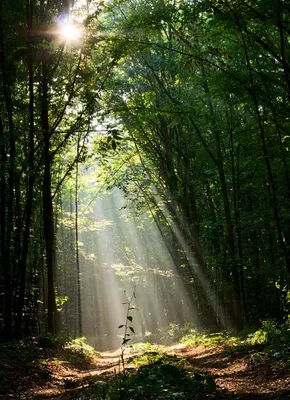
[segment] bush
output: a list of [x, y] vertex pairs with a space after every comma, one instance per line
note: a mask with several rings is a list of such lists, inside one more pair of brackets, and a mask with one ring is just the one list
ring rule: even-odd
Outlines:
[[101, 394], [103, 399], [110, 400], [115, 400], [128, 399], [132, 400], [175, 399], [184, 400], [197, 399], [204, 399], [210, 394], [215, 392], [217, 387], [212, 377], [187, 369], [186, 361], [175, 356], [171, 356], [155, 352], [149, 352], [140, 357], [137, 364], [140, 365], [137, 371], [132, 373], [127, 372], [125, 378], [122, 374], [112, 383], [101, 389], [97, 387], [91, 389], [93, 395]]
[[50, 333], [43, 333], [38, 336], [38, 344], [40, 348], [49, 349], [60, 349], [64, 347], [64, 346], [70, 339], [67, 337]]
[[73, 354], [80, 356], [89, 361], [91, 358], [97, 355], [97, 353], [94, 348], [86, 343], [84, 337], [83, 337], [67, 341], [64, 346], [64, 349], [72, 353]]

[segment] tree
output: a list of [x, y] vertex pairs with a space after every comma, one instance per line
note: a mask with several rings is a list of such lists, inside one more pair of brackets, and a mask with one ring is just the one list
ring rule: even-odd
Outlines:
[[[194, 6], [183, 1], [169, 2], [151, 1], [131, 4], [120, 2], [113, 5], [107, 24], [114, 27], [116, 33], [126, 35], [130, 49], [119, 73], [115, 77], [108, 95], [108, 102], [115, 104], [115, 114], [145, 154], [146, 171], [154, 168], [165, 185], [160, 192], [167, 195], [172, 216], [178, 213], [183, 217], [182, 228], [184, 234], [194, 226], [198, 234], [194, 233], [193, 249], [201, 248], [197, 242], [203, 241], [207, 255], [206, 261], [213, 260], [222, 278], [215, 281], [225, 306], [231, 307], [234, 298], [235, 309], [234, 313], [237, 324], [241, 327], [243, 319], [249, 320], [248, 311], [250, 306], [252, 315], [266, 309], [265, 305], [247, 300], [254, 279], [257, 293], [263, 279], [262, 291], [271, 284], [273, 301], [276, 296], [273, 280], [284, 280], [286, 271], [279, 260], [280, 272], [274, 277], [269, 271], [269, 263], [283, 255], [287, 270], [289, 246], [286, 241], [287, 233], [287, 217], [281, 222], [280, 208], [288, 191], [288, 169], [281, 129], [288, 130], [278, 118], [282, 103], [278, 106], [279, 88], [283, 88], [281, 100], [287, 98], [288, 85], [285, 70], [287, 63], [287, 54], [285, 50], [285, 35], [289, 22], [285, 5], [278, 2], [252, 7], [248, 4], [200, 2]], [[269, 221], [271, 209], [277, 233], [277, 240], [271, 240], [270, 252], [264, 239], [264, 232], [269, 230], [269, 225], [260, 222]], [[211, 230], [217, 230], [222, 239], [212, 238]], [[255, 217], [254, 227], [250, 228], [251, 212]], [[285, 172], [283, 180], [277, 173], [282, 167]], [[200, 199], [205, 196], [208, 200], [208, 209]], [[210, 278], [212, 274], [208, 264], [204, 268]], [[212, 255], [208, 245], [213, 243], [215, 250]], [[261, 32], [266, 32], [266, 39], [261, 39]], [[255, 130], [261, 134], [257, 142]], [[280, 40], [280, 49], [273, 44]], [[222, 205], [223, 211], [218, 210]]]

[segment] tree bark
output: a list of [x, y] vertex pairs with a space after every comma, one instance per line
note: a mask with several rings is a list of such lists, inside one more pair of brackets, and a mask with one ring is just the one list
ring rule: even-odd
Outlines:
[[[78, 331], [78, 335], [81, 337], [83, 333], [82, 325], [81, 304], [81, 277], [80, 270], [79, 247], [79, 243], [78, 220], [78, 175], [79, 171], [78, 168], [79, 164], [77, 159], [76, 165], [75, 192], [75, 241], [76, 255], [77, 289], [77, 309]], [[77, 143], [77, 157], [80, 151], [79, 146], [79, 141], [80, 139], [78, 134]]]
[[20, 284], [17, 314], [15, 330], [18, 336], [21, 336], [21, 329], [24, 301], [26, 281], [27, 260], [30, 238], [31, 219], [32, 215], [34, 182], [35, 181], [34, 170], [34, 92], [33, 85], [34, 81], [32, 49], [31, 44], [32, 36], [34, 4], [34, 0], [27, 0], [27, 18], [28, 40], [28, 58], [27, 62], [28, 66], [29, 104], [29, 144], [28, 167], [28, 187], [25, 210], [25, 224], [21, 258], [19, 263], [20, 277]]
[[[4, 243], [2, 247], [2, 255], [3, 267], [2, 265], [4, 288], [4, 337], [11, 338], [12, 334], [12, 279], [11, 246], [13, 226], [14, 183], [15, 169], [14, 165], [15, 161], [15, 143], [13, 119], [13, 111], [11, 93], [10, 80], [6, 66], [6, 52], [4, 36], [3, 15], [3, 3], [0, 4], [0, 66], [1, 70], [4, 99], [8, 123], [8, 128], [9, 136], [7, 142], [9, 142], [8, 180], [7, 187], [5, 184], [5, 175], [2, 181], [3, 186], [8, 192], [7, 211], [3, 210], [2, 219], [2, 239], [4, 239]], [[2, 164], [8, 160], [6, 154], [2, 153]], [[2, 125], [2, 135], [5, 144], [6, 140], [4, 136], [4, 129]], [[6, 202], [6, 197], [4, 191], [2, 201]]]
[[48, 60], [47, 62], [48, 55], [48, 51], [44, 49], [44, 59], [42, 63], [42, 106], [41, 113], [42, 125], [43, 143], [44, 165], [43, 188], [43, 213], [44, 233], [46, 249], [47, 280], [48, 288], [48, 332], [55, 333], [57, 332], [56, 319], [56, 303], [54, 281], [56, 255], [55, 242], [55, 237], [53, 215], [53, 206], [51, 184], [51, 166], [50, 143], [50, 138], [48, 110]]

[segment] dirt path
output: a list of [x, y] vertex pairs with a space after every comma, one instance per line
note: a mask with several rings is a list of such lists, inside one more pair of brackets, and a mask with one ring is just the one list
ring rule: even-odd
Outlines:
[[83, 369], [72, 366], [69, 362], [64, 361], [59, 363], [51, 363], [48, 367], [51, 378], [45, 385], [28, 390], [20, 400], [29, 399], [53, 399], [58, 400], [79, 399], [77, 400], [87, 399], [87, 397], [82, 397], [82, 391], [91, 385], [103, 385], [115, 377], [119, 370], [119, 352], [102, 352], [94, 361], [91, 365]]
[[[190, 368], [196, 371], [209, 373], [214, 377], [217, 384], [221, 389], [214, 398], [219, 399], [253, 400], [257, 399], [290, 399], [290, 375], [279, 361], [262, 358], [259, 362], [257, 353], [245, 351], [231, 351], [218, 346], [207, 347], [201, 346], [189, 349], [182, 345], [163, 348], [165, 353], [186, 359]], [[118, 352], [114, 353], [102, 353], [89, 368], [75, 368], [66, 361], [52, 360], [47, 366], [51, 379], [36, 387], [31, 387], [20, 394], [5, 397], [23, 400], [27, 399], [82, 400], [90, 399], [84, 393], [85, 388], [91, 385], [103, 385], [115, 377], [119, 370], [119, 359]], [[129, 360], [141, 354], [136, 352], [128, 355]]]
[[280, 361], [274, 361], [263, 357], [260, 361], [258, 352], [249, 353], [248, 351], [230, 351], [218, 346], [208, 347], [201, 346], [192, 349], [180, 348], [176, 353], [186, 358], [192, 366], [200, 371], [209, 373], [214, 377], [217, 384], [222, 390], [221, 398], [236, 399], [290, 399], [290, 374], [284, 367]]

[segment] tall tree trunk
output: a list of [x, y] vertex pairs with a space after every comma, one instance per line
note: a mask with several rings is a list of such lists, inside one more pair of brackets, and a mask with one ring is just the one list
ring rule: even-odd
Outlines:
[[238, 171], [236, 172], [235, 160], [234, 149], [234, 143], [233, 132], [230, 128], [230, 151], [231, 155], [232, 177], [233, 198], [234, 204], [234, 210], [236, 227], [237, 235], [237, 243], [239, 259], [240, 269], [239, 273], [240, 277], [241, 297], [244, 314], [246, 323], [249, 324], [249, 317], [245, 289], [245, 280], [243, 266], [243, 252], [241, 230], [241, 221], [239, 207], [239, 148], [237, 148], [238, 155], [237, 158], [237, 167]]
[[[78, 220], [78, 178], [79, 168], [78, 170], [79, 163], [77, 159], [76, 163], [75, 196], [75, 238], [76, 258], [77, 280], [77, 309], [78, 331], [78, 336], [82, 336], [82, 325], [81, 304], [81, 276], [80, 271], [79, 248], [79, 243]], [[79, 144], [80, 138], [78, 134], [77, 143], [77, 157], [80, 151], [79, 147], [80, 143]]]
[[[3, 128], [2, 120], [0, 118], [0, 286], [2, 291], [4, 284], [4, 271], [5, 267], [4, 264], [6, 261], [6, 199], [6, 166], [7, 158], [5, 140], [5, 136]], [[3, 300], [3, 296], [0, 296], [0, 312], [3, 316], [5, 311], [4, 309], [5, 303]]]
[[[199, 129], [191, 118], [189, 119], [195, 127], [198, 134], [206, 150], [217, 168], [219, 177], [226, 225], [228, 247], [227, 247], [233, 284], [233, 291], [232, 295], [234, 308], [235, 319], [235, 323], [238, 329], [241, 329], [243, 325], [243, 319], [240, 284], [236, 255], [234, 230], [232, 220], [230, 204], [227, 185], [224, 168], [223, 159], [221, 140], [221, 133], [218, 127], [208, 86], [206, 82], [204, 82], [204, 90], [207, 97], [207, 104], [209, 116], [211, 120], [216, 149], [215, 156], [211, 151], [207, 145]], [[203, 75], [205, 76], [204, 70]]]
[[230, 261], [231, 271], [233, 280], [234, 290], [233, 296], [234, 300], [235, 318], [238, 329], [242, 328], [243, 322], [243, 318], [241, 304], [241, 297], [238, 268], [237, 265], [235, 245], [234, 232], [231, 215], [230, 206], [226, 181], [222, 158], [221, 151], [220, 135], [216, 132], [215, 136], [216, 140], [217, 153], [218, 171], [220, 180], [223, 202], [227, 233], [228, 245], [228, 253]]
[[43, 213], [44, 233], [46, 249], [47, 280], [48, 290], [48, 331], [52, 333], [57, 333], [56, 318], [56, 304], [54, 280], [56, 258], [55, 237], [53, 215], [53, 205], [51, 183], [51, 166], [50, 143], [50, 134], [49, 127], [48, 106], [49, 103], [48, 98], [48, 51], [44, 49], [44, 60], [42, 63], [42, 107], [41, 111], [43, 140], [44, 164], [43, 189]]
[[[13, 117], [13, 111], [11, 95], [10, 80], [6, 66], [6, 52], [4, 36], [3, 13], [3, 2], [1, 2], [0, 7], [0, 65], [2, 77], [3, 92], [8, 123], [9, 141], [8, 183], [7, 187], [8, 191], [7, 214], [4, 216], [5, 220], [4, 226], [5, 228], [4, 237], [5, 244], [2, 249], [3, 253], [2, 255], [3, 265], [4, 297], [4, 336], [11, 339], [12, 333], [12, 271], [11, 254], [12, 248], [11, 243], [12, 239], [13, 225], [14, 182], [15, 174], [15, 143]], [[4, 127], [2, 131], [4, 134]]]
[[[258, 124], [259, 131], [261, 139], [262, 149], [267, 172], [269, 185], [271, 192], [271, 198], [270, 198], [278, 239], [283, 256], [288, 275], [290, 275], [290, 254], [284, 240], [284, 233], [282, 229], [279, 211], [278, 200], [269, 155], [267, 145], [263, 121], [260, 112], [256, 86], [254, 79], [253, 72], [249, 56], [248, 49], [245, 37], [245, 34], [249, 35], [248, 31], [241, 22], [239, 14], [232, 9], [228, 2], [226, 2], [235, 19], [240, 32], [249, 75], [251, 87], [251, 93], [253, 100], [254, 108]], [[284, 72], [287, 65], [284, 52], [284, 34], [280, 23], [279, 25], [281, 40], [281, 51], [282, 55]], [[290, 101], [290, 94], [289, 90], [290, 86], [290, 81], [287, 71], [285, 79], [287, 86], [287, 92]], [[278, 16], [280, 19], [280, 10]]]
[[20, 277], [20, 288], [19, 293], [16, 326], [16, 332], [19, 337], [21, 334], [21, 327], [25, 293], [26, 279], [27, 260], [30, 238], [30, 232], [33, 203], [34, 175], [34, 92], [33, 85], [34, 81], [33, 70], [32, 41], [32, 37], [33, 33], [32, 30], [34, 7], [34, 0], [27, 0], [26, 6], [27, 8], [27, 18], [28, 40], [28, 57], [27, 61], [28, 67], [29, 89], [29, 144], [28, 167], [28, 187], [25, 210], [25, 224], [21, 258], [19, 263]]

